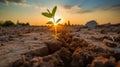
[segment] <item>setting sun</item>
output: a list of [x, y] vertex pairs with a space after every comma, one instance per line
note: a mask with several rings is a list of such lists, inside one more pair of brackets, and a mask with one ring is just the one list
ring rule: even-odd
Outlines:
[[[63, 23], [63, 18], [59, 16], [55, 16], [54, 18], [56, 23], [57, 19], [61, 18], [61, 21], [58, 23], [61, 24]], [[50, 21], [54, 22], [53, 18], [51, 18]], [[54, 23], [55, 25], [57, 24], [55, 23]]]

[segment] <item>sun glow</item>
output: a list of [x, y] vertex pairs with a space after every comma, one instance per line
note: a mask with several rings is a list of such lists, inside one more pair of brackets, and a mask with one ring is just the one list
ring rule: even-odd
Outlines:
[[50, 19], [50, 21], [54, 22], [54, 25], [57, 25], [57, 23], [55, 23], [60, 17], [61, 21], [60, 20], [59, 24], [62, 24], [63, 20], [63, 18], [59, 16], [55, 16], [53, 20], [53, 18]]
[[57, 26], [59, 24], [55, 23], [54, 22], [54, 26]]

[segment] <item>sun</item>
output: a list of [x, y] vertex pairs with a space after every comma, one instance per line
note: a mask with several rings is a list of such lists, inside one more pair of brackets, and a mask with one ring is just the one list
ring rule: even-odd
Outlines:
[[[55, 19], [55, 23], [60, 17], [61, 21], [60, 20], [59, 24], [62, 24], [63, 20], [63, 18], [59, 16], [55, 16], [53, 21], [53, 18], [50, 19], [50, 21], [54, 22]], [[58, 25], [56, 23], [53, 24]]]

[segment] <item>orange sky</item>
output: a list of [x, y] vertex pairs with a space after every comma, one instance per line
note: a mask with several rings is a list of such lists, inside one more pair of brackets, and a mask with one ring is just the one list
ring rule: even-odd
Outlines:
[[[5, 0], [1, 1], [0, 2], [0, 21], [11, 20], [15, 22], [17, 22], [18, 19], [21, 22], [28, 22], [32, 25], [45, 25], [47, 21], [51, 20], [41, 15], [42, 12], [46, 11], [46, 9], [50, 9], [51, 10], [56, 4], [58, 8], [58, 9], [56, 13], [56, 15], [62, 18], [62, 23], [64, 23], [68, 21], [69, 20], [71, 24], [84, 24], [89, 21], [91, 20], [95, 20], [99, 23], [97, 24], [109, 23], [107, 22], [115, 23], [119, 23], [120, 21], [120, 16], [119, 11], [120, 13], [120, 8], [118, 0], [109, 0], [111, 1], [105, 0], [104, 2], [102, 1], [97, 2], [99, 3], [95, 3], [99, 0], [91, 0], [87, 2], [86, 0], [80, 0], [76, 1], [70, 0], [63, 0], [57, 1], [55, 0], [51, 2], [44, 0], [39, 0], [41, 1], [37, 0], [34, 1], [30, 0], [25, 0], [25, 2], [24, 2], [21, 0], [19, 0], [19, 2], [15, 0], [11, 1], [12, 0], [7, 0], [7, 4]], [[107, 3], [109, 4], [106, 4]]]

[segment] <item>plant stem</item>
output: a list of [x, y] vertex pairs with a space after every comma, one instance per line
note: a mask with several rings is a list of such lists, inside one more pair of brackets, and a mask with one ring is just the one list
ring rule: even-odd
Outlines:
[[[54, 25], [55, 31], [55, 38], [57, 35], [57, 27], [58, 26]], [[54, 16], [53, 18], [54, 24], [56, 24]]]
[[55, 18], [53, 16], [53, 20], [55, 24]]
[[57, 36], [57, 26], [55, 24], [55, 36]]

